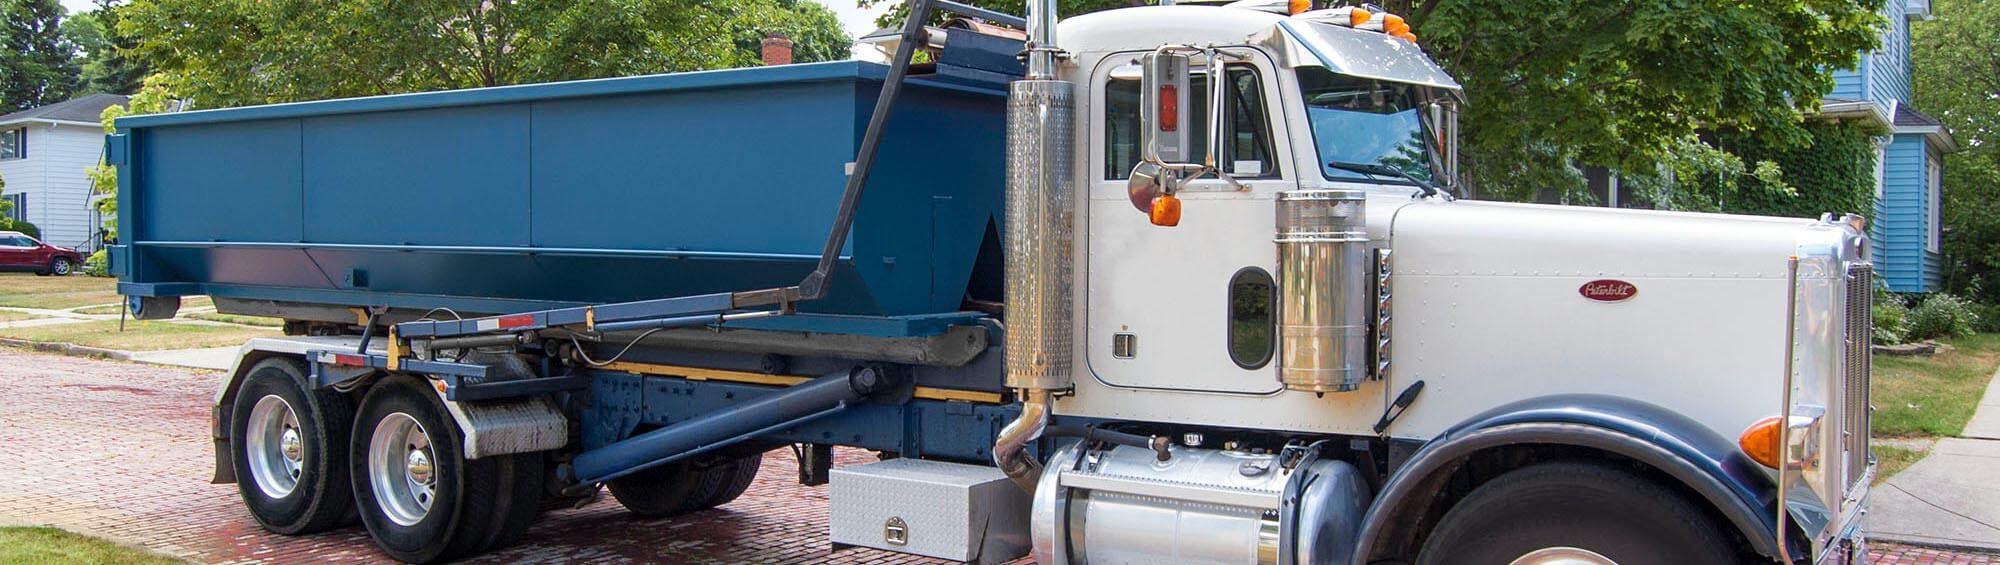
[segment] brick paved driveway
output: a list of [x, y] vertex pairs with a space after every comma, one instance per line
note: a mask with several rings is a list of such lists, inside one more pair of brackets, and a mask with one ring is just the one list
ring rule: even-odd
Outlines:
[[[212, 457], [207, 422], [215, 375], [129, 363], [89, 360], [0, 349], [0, 525], [51, 525], [203, 562], [383, 561], [359, 526], [297, 539], [272, 535], [259, 529], [239, 503], [234, 485], [209, 485]], [[608, 499], [581, 509], [549, 511], [526, 536], [524, 544], [479, 558], [480, 562], [867, 563], [918, 563], [927, 561], [885, 552], [858, 549], [829, 554], [825, 488], [797, 486], [790, 454], [780, 449], [767, 456], [763, 472], [747, 495], [720, 508], [667, 520], [637, 520]], [[1881, 545], [1875, 555], [1884, 562], [1900, 564], [2000, 564], [1996, 557]], [[866, 452], [841, 451], [840, 464], [873, 460]]]

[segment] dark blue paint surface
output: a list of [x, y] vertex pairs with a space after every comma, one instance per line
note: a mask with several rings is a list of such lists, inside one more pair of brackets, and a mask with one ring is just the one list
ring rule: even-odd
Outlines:
[[[276, 300], [353, 305], [384, 303], [512, 305], [601, 303], [784, 286], [803, 278], [823, 245], [885, 69], [877, 64], [844, 62], [585, 81], [331, 101], [124, 118], [116, 145], [125, 240], [115, 272], [136, 289], [218, 289]], [[885, 317], [951, 313], [960, 309], [988, 223], [999, 221], [1004, 161], [1004, 94], [998, 84], [914, 77], [891, 117], [878, 160], [827, 298], [801, 306], [805, 312]]]

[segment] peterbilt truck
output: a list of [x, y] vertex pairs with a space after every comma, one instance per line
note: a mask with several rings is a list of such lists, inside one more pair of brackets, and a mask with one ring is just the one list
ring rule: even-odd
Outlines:
[[[1860, 522], [1874, 466], [1867, 447], [1871, 266], [1861, 217], [1771, 218], [1457, 200], [1456, 116], [1468, 98], [1393, 14], [1283, 2], [1133, 7], [1058, 19], [1054, 0], [1029, 1], [1024, 19], [950, 2], [915, 0], [886, 65], [845, 61], [121, 117], [106, 151], [119, 173], [121, 244], [110, 259], [136, 318], [173, 317], [183, 296], [210, 295], [220, 312], [283, 317], [287, 336], [248, 342], [213, 403], [216, 482], [233, 483], [262, 528], [298, 536], [360, 521], [387, 556], [416, 563], [461, 557], [517, 542], [542, 509], [609, 496], [642, 517], [676, 516], [727, 503], [748, 489], [770, 450], [790, 448], [804, 484], [829, 484], [831, 542], [984, 563], [1030, 555], [1040, 563], [1815, 563], [1865, 560]], [[833, 448], [873, 450], [881, 461], [833, 468]]]

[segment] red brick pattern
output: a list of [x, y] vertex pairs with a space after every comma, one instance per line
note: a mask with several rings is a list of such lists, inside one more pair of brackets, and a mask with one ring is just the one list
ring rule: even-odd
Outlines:
[[[258, 528], [238, 502], [235, 485], [209, 485], [212, 459], [207, 420], [217, 375], [144, 365], [45, 355], [0, 348], [0, 525], [51, 525], [202, 562], [225, 563], [384, 562], [359, 526], [301, 538], [272, 535]], [[936, 561], [862, 548], [829, 552], [825, 488], [798, 486], [790, 453], [780, 449], [767, 456], [763, 470], [748, 495], [719, 508], [672, 519], [642, 520], [624, 512], [609, 498], [583, 508], [550, 511], [528, 532], [522, 544], [478, 558], [476, 562], [711, 563], [928, 563]], [[2000, 557], [1879, 544], [1874, 552], [1878, 563], [2000, 565]], [[836, 464], [852, 464], [874, 460], [866, 451], [841, 450]]]

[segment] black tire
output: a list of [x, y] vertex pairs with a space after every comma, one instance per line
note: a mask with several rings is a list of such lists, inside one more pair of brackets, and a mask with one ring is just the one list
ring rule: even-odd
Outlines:
[[66, 276], [72, 274], [74, 264], [68, 257], [56, 257], [51, 260], [49, 267], [49, 274], [56, 276]]
[[[352, 483], [360, 516], [378, 547], [397, 560], [414, 563], [442, 561], [512, 544], [523, 534], [540, 510], [543, 454], [532, 453], [464, 459], [462, 449], [464, 435], [427, 382], [413, 376], [394, 376], [377, 383], [364, 399], [355, 422], [350, 458]], [[427, 438], [433, 477], [429, 506], [406, 524], [392, 518], [383, 501], [395, 495], [376, 491], [371, 472], [370, 447], [378, 429], [402, 420], [398, 415], [413, 420]]]
[[731, 465], [722, 487], [712, 496], [705, 501], [701, 508], [711, 508], [731, 502], [746, 492], [756, 477], [761, 467], [762, 454], [740, 458]]
[[1442, 564], [1461, 565], [1506, 564], [1537, 550], [1566, 547], [1588, 550], [1624, 565], [1734, 564], [1741, 559], [1734, 541], [1707, 514], [1680, 494], [1631, 471], [1604, 464], [1577, 462], [1541, 463], [1512, 471], [1476, 488], [1448, 512], [1426, 540], [1416, 562], [1420, 565]]
[[607, 484], [613, 497], [629, 511], [646, 518], [665, 518], [714, 507], [733, 500], [746, 491], [761, 466], [761, 454], [743, 458], [703, 464], [684, 461], [653, 468], [611, 481]]
[[[229, 430], [231, 459], [241, 496], [256, 521], [267, 531], [287, 535], [307, 534], [345, 525], [353, 516], [353, 499], [348, 472], [348, 443], [354, 411], [348, 396], [330, 390], [305, 390], [305, 369], [299, 359], [273, 358], [254, 364], [235, 394]], [[252, 411], [267, 397], [279, 398], [294, 416], [302, 449], [300, 464], [291, 491], [278, 497], [267, 491], [252, 467], [250, 425]]]

